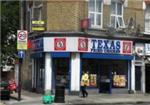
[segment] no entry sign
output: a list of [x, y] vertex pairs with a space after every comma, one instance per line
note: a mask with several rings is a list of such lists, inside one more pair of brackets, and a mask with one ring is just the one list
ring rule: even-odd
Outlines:
[[27, 49], [27, 45], [28, 33], [26, 30], [18, 30], [17, 33], [17, 49], [20, 50], [26, 50]]

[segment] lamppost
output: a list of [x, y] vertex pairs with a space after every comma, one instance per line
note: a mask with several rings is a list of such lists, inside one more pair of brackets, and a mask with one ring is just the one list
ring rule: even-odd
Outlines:
[[[22, 62], [22, 58], [19, 58], [19, 64], [18, 77], [18, 101], [22, 100], [21, 99], [21, 89], [22, 85], [21, 80], [21, 72]], [[24, 4], [23, 6], [23, 0], [18, 1], [20, 2], [20, 29], [23, 30], [23, 8]]]

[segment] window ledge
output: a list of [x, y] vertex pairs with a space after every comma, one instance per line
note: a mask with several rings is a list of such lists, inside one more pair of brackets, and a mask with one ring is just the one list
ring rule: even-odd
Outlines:
[[141, 32], [146, 35], [150, 35], [150, 32]]

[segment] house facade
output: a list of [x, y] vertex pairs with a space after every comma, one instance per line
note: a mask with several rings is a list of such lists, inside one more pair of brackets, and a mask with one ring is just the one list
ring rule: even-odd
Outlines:
[[78, 94], [80, 90], [80, 81], [82, 73], [87, 71], [89, 75], [90, 82], [88, 87], [89, 93], [126, 93], [137, 92], [145, 93], [149, 92], [150, 84], [149, 85], [150, 78], [147, 77], [150, 73], [150, 31], [150, 18], [149, 1], [139, 0], [140, 1], [128, 0], [50, 0], [44, 1], [26, 1], [26, 29], [30, 32], [29, 37], [29, 42], [31, 42], [31, 47], [28, 51], [25, 61], [28, 66], [24, 66], [23, 75], [23, 86], [28, 87], [26, 83], [31, 83], [30, 88], [38, 92], [47, 92], [45, 93], [55, 92], [55, 86], [61, 82], [61, 78], [65, 78], [67, 82], [65, 87], [68, 94]]

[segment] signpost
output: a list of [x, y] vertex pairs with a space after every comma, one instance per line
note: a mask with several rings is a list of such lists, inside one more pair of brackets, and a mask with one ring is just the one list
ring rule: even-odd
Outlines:
[[22, 100], [21, 99], [21, 74], [22, 60], [25, 56], [25, 51], [23, 50], [27, 50], [27, 46], [28, 32], [25, 30], [18, 30], [17, 33], [17, 47], [18, 51], [19, 63], [19, 70], [18, 75], [19, 73], [18, 78], [18, 101]]

